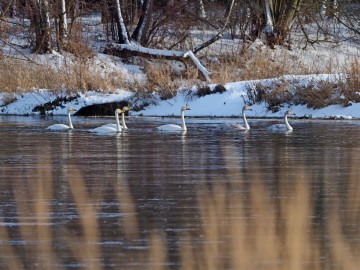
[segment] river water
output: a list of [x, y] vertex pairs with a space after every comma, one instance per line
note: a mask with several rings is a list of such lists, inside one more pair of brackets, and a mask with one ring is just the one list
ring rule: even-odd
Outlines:
[[143, 118], [128, 118], [129, 130], [113, 136], [101, 136], [88, 133], [89, 129], [111, 121], [113, 119], [73, 117], [75, 129], [69, 132], [49, 132], [45, 127], [55, 122], [67, 122], [65, 117], [19, 117], [1, 116], [0, 124], [0, 269], [264, 269], [357, 269], [360, 264], [360, 121], [322, 121], [291, 120], [294, 130], [290, 134], [269, 132], [266, 127], [280, 120], [249, 120], [252, 131], [242, 132], [228, 127], [228, 123], [241, 122], [236, 119], [187, 119], [188, 130], [185, 134], [156, 132], [153, 127], [166, 123], [177, 123], [179, 119]]

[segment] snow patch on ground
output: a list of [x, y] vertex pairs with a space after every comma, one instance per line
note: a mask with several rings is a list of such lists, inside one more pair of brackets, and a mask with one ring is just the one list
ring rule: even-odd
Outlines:
[[[142, 110], [137, 112], [132, 111], [132, 115], [145, 116], [179, 116], [181, 106], [186, 104], [192, 109], [186, 112], [186, 116], [195, 117], [237, 117], [241, 115], [242, 106], [249, 104], [249, 100], [248, 91], [258, 83], [265, 85], [270, 85], [279, 81], [287, 80], [292, 86], [297, 85], [301, 85], [305, 86], [316, 81], [325, 81], [338, 80], [338, 75], [321, 74], [319, 75], [305, 75], [297, 76], [289, 75], [274, 79], [252, 81], [234, 82], [225, 84], [227, 91], [220, 93], [216, 93], [200, 97], [185, 91], [180, 91], [173, 99], [163, 100], [159, 98], [146, 107]], [[266, 108], [266, 104], [263, 102], [252, 105], [252, 110], [246, 114], [250, 117], [256, 117], [260, 118], [267, 117], [281, 117], [287, 109], [291, 108], [298, 117], [310, 118], [349, 119], [360, 118], [360, 103], [353, 103], [346, 107], [338, 105], [333, 105], [320, 109], [313, 109], [303, 105], [283, 105], [278, 112], [271, 112]], [[12, 102], [9, 101], [9, 94], [0, 94], [0, 114], [22, 115], [39, 114], [34, 108], [53, 101], [59, 97], [50, 91], [43, 89], [24, 94], [18, 94], [11, 97]], [[123, 90], [119, 90], [113, 93], [107, 93], [91, 91], [84, 93], [79, 93], [77, 97], [70, 102], [60, 104], [54, 110], [50, 110], [45, 113], [55, 115], [65, 115], [69, 106], [73, 107], [78, 110], [83, 107], [95, 104], [100, 104], [113, 102], [128, 101], [130, 105], [135, 105], [135, 96], [133, 92]], [[216, 85], [210, 85], [212, 91]]]

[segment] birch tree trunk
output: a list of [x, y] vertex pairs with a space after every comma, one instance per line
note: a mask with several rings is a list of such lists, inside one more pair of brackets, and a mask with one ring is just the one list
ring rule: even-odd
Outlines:
[[66, 5], [66, 0], [61, 0], [60, 3], [60, 8], [61, 12], [60, 17], [59, 23], [60, 22], [59, 28], [59, 32], [60, 38], [65, 38], [68, 32], [67, 16]]
[[[285, 39], [290, 30], [293, 21], [295, 17], [296, 13], [299, 9], [302, 3], [302, 0], [266, 0], [264, 5], [269, 5], [272, 19], [273, 19], [274, 33], [277, 36], [273, 39], [271, 39], [271, 43], [276, 43], [281, 45], [284, 44]], [[268, 8], [265, 7], [266, 13]], [[267, 19], [267, 14], [266, 17]]]
[[119, 43], [122, 44], [130, 44], [130, 41], [127, 29], [126, 28], [122, 15], [121, 10], [120, 0], [113, 0], [115, 1], [116, 23], [118, 30], [118, 35]]
[[42, 23], [41, 24], [42, 27], [41, 32], [42, 33], [40, 38], [42, 39], [42, 50], [44, 53], [51, 52], [51, 41], [50, 26], [49, 5], [48, 0], [40, 0], [41, 10]]
[[132, 39], [133, 39], [141, 44], [143, 44], [147, 29], [151, 20], [151, 14], [152, 0], [144, 0], [143, 4], [142, 5], [142, 12], [137, 25], [132, 35]]
[[198, 0], [199, 2], [199, 11], [198, 11], [200, 19], [201, 18], [206, 18], [206, 14], [204, 5], [203, 0]]
[[266, 19], [266, 26], [265, 24], [264, 32], [268, 35], [274, 35], [274, 29], [273, 25], [272, 12], [271, 12], [269, 0], [263, 0], [265, 1]]

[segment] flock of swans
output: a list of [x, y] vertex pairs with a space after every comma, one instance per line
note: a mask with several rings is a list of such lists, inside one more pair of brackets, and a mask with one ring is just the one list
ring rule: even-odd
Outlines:
[[[88, 131], [99, 134], [106, 134], [117, 133], [122, 131], [128, 129], [125, 122], [125, 113], [131, 109], [126, 106], [122, 109], [115, 109], [115, 117], [116, 123], [106, 124]], [[162, 131], [188, 131], [185, 122], [185, 116], [184, 118], [185, 111], [190, 110], [189, 106], [182, 106], [180, 111], [181, 115], [181, 125], [170, 124], [162, 125], [156, 128], [157, 130]], [[293, 129], [288, 121], [288, 115], [295, 115], [291, 110], [287, 110], [284, 115], [284, 124], [276, 124], [269, 127], [269, 131], [280, 132], [291, 132]], [[47, 129], [56, 131], [63, 130], [74, 129], [71, 119], [71, 112], [77, 110], [72, 107], [70, 107], [67, 114], [69, 123], [69, 125], [61, 124], [55, 124], [48, 127]], [[251, 111], [252, 109], [248, 106], [244, 106], [242, 109], [242, 114], [244, 126], [236, 124], [231, 125], [231, 127], [236, 129], [246, 131], [251, 129], [249, 125], [246, 118], [246, 111]], [[119, 117], [121, 113], [121, 126]]]

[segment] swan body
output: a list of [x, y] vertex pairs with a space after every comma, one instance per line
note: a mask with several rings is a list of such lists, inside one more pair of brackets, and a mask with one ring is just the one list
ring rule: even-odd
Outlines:
[[191, 109], [187, 106], [182, 106], [181, 109], [181, 118], [182, 124], [181, 126], [173, 124], [168, 124], [157, 127], [156, 128], [157, 130], [162, 131], [186, 131], [187, 129], [185, 122], [184, 113], [186, 110], [190, 110]]
[[73, 129], [74, 128], [72, 122], [71, 117], [71, 113], [72, 111], [76, 111], [76, 109], [72, 107], [69, 107], [68, 110], [67, 114], [69, 123], [69, 125], [63, 124], [54, 124], [46, 128], [49, 130], [52, 130], [57, 131]]
[[242, 109], [242, 114], [243, 118], [244, 126], [237, 124], [232, 124], [231, 127], [236, 129], [246, 131], [246, 130], [250, 130], [250, 127], [247, 121], [245, 113], [247, 112], [245, 111], [252, 111], [252, 109], [248, 106], [244, 106]]
[[295, 115], [295, 113], [290, 110], [287, 110], [284, 115], [284, 124], [276, 124], [269, 127], [270, 132], [271, 131], [278, 132], [283, 132], [292, 131], [293, 129], [290, 125], [288, 121], [288, 115]]
[[108, 134], [120, 132], [122, 131], [122, 127], [120, 125], [119, 117], [118, 115], [123, 111], [119, 109], [116, 109], [115, 112], [116, 123], [114, 127], [113, 124], [109, 124], [98, 127], [90, 130], [90, 132], [91, 132], [99, 134]]

